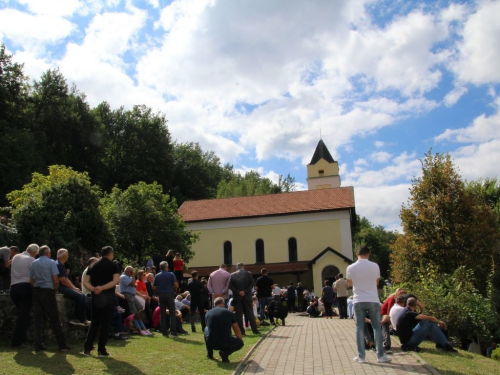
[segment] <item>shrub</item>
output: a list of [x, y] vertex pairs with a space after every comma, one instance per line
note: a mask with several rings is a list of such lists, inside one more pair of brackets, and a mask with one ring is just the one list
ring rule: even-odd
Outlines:
[[500, 361], [500, 348], [495, 349], [492, 353], [491, 358], [495, 360]]

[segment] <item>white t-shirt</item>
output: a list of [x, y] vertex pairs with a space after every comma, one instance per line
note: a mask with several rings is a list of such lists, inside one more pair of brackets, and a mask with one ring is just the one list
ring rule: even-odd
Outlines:
[[25, 252], [15, 255], [12, 260], [11, 269], [11, 286], [20, 283], [30, 283], [30, 271], [32, 263], [35, 261], [35, 258], [30, 255], [26, 250]]
[[357, 262], [347, 267], [346, 277], [353, 282], [354, 304], [361, 302], [365, 302], [380, 303], [377, 286], [377, 279], [380, 278], [380, 270], [377, 264], [366, 259], [358, 259]]
[[404, 310], [405, 308], [397, 304], [394, 304], [390, 311], [389, 315], [390, 317], [391, 323], [394, 329], [396, 330], [396, 327], [397, 321], [399, 317]]

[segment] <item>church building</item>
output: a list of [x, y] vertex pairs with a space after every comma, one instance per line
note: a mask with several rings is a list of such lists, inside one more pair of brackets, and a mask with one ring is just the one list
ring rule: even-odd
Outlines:
[[356, 217], [353, 187], [341, 187], [338, 162], [334, 160], [323, 141], [320, 139], [307, 170], [308, 190], [277, 194], [245, 197], [191, 201], [184, 202], [178, 212], [187, 224], [188, 229], [199, 234], [199, 239], [193, 246], [194, 256], [188, 264], [189, 270], [197, 270], [201, 276], [207, 276], [223, 263], [228, 264], [228, 271], [233, 272], [237, 263], [241, 262], [245, 264], [245, 268], [257, 277], [265, 266], [273, 280], [281, 286], [287, 285], [291, 280], [295, 283], [300, 281], [304, 286], [316, 291], [321, 290], [325, 279], [332, 279], [340, 272], [345, 273], [347, 266], [353, 262], [352, 235]]

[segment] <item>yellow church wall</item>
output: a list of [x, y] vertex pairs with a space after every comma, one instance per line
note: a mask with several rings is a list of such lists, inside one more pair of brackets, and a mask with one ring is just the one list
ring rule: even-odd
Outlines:
[[297, 240], [297, 253], [299, 261], [311, 260], [327, 247], [332, 247], [340, 252], [342, 247], [341, 238], [341, 219], [333, 219], [329, 220], [315, 221], [293, 223], [212, 229], [195, 230], [199, 235], [199, 239], [192, 248], [196, 254], [187, 266], [192, 267], [216, 266], [223, 262], [223, 245], [225, 241], [232, 241], [232, 259], [234, 264], [241, 262], [248, 264], [255, 264], [255, 241], [261, 238], [264, 242], [265, 263], [276, 263], [289, 261], [288, 250], [288, 239], [294, 236]]
[[313, 277], [314, 289], [315, 295], [320, 295], [324, 280], [322, 280], [322, 272], [325, 267], [332, 265], [337, 267], [344, 276], [346, 275], [346, 271], [348, 264], [342, 259], [331, 252], [327, 252], [319, 259], [313, 265]]
[[[320, 159], [316, 164], [307, 166], [307, 174], [308, 178], [339, 175], [339, 168], [337, 162], [331, 163], [328, 162], [324, 159]], [[324, 170], [324, 173], [320, 174], [319, 171]]]

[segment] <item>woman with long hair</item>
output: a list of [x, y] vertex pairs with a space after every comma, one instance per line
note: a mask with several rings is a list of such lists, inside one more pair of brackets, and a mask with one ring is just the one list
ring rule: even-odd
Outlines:
[[168, 264], [168, 271], [172, 272], [174, 271], [174, 267], [173, 263], [174, 259], [174, 254], [173, 250], [168, 250], [167, 254], [166, 255], [166, 260]]

